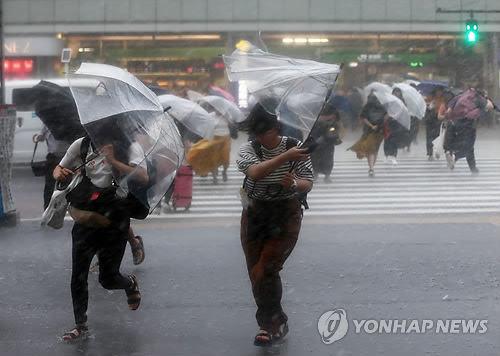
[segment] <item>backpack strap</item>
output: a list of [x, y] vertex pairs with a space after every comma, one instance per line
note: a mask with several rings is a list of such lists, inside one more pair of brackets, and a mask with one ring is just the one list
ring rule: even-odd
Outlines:
[[[263, 159], [262, 145], [259, 141], [255, 140], [251, 140], [251, 145], [255, 152], [258, 158], [261, 160]], [[298, 146], [299, 142], [300, 141], [295, 138], [287, 136], [286, 143], [286, 149], [287, 151], [293, 147], [294, 147]], [[299, 196], [299, 200], [306, 210], [310, 208], [309, 207], [307, 201], [307, 194], [302, 194]], [[248, 179], [248, 175], [245, 175], [245, 179], [244, 177], [242, 188], [244, 189]]]

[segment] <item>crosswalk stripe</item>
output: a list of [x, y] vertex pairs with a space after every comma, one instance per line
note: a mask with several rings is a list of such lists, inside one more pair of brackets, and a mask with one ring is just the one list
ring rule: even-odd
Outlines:
[[[379, 162], [375, 168], [375, 178], [368, 177], [366, 161], [336, 161], [331, 177], [332, 181], [328, 183], [323, 182], [322, 177], [315, 183], [313, 189], [308, 195], [308, 202], [311, 208], [305, 212], [305, 216], [327, 217], [336, 216], [416, 215], [443, 214], [479, 214], [498, 215], [500, 211], [500, 159], [485, 159], [477, 160], [477, 164], [480, 169], [479, 175], [472, 175], [465, 161], [458, 163], [453, 171], [447, 170], [445, 161], [428, 161], [424, 159], [408, 159], [400, 160], [397, 166]], [[192, 207], [187, 211], [181, 209], [177, 212], [160, 211], [159, 215], [152, 214], [151, 218], [186, 219], [211, 218], [240, 218], [242, 208], [239, 199], [239, 192], [244, 176], [233, 164], [228, 170], [228, 180], [214, 185], [211, 175], [204, 177], [194, 176]]]

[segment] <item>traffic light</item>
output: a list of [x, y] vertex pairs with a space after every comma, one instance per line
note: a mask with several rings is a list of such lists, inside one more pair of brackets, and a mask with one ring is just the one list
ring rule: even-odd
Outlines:
[[468, 19], [466, 22], [466, 31], [465, 33], [466, 37], [465, 37], [467, 42], [472, 43], [476, 42], [478, 39], [478, 23], [476, 20], [472, 19]]

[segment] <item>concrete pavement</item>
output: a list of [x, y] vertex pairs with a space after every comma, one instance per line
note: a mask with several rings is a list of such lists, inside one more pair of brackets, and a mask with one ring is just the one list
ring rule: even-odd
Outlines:
[[[265, 351], [251, 344], [257, 329], [254, 318], [255, 309], [238, 236], [238, 224], [222, 221], [207, 222], [135, 224], [136, 232], [145, 238], [146, 260], [141, 266], [133, 266], [128, 248], [121, 271], [138, 275], [143, 297], [141, 307], [135, 312], [128, 311], [124, 291], [105, 291], [98, 283], [97, 274], [89, 275], [90, 302], [89, 319], [92, 336], [85, 342], [67, 345], [58, 339], [73, 323], [69, 285], [71, 262], [70, 223], [58, 231], [40, 228], [36, 222], [23, 222], [18, 227], [1, 230], [0, 249], [0, 356], [49, 355], [287, 355], [485, 355], [499, 355], [499, 227], [488, 223], [421, 224], [393, 224], [381, 222], [374, 224], [304, 224], [299, 242], [282, 273], [284, 284], [284, 307], [290, 318], [290, 332], [287, 342], [281, 347]], [[487, 332], [483, 334], [439, 334], [435, 332], [403, 334], [356, 333], [352, 319], [408, 319], [488, 319]], [[350, 328], [344, 338], [330, 345], [323, 344], [317, 329], [318, 320], [323, 313], [338, 308], [346, 310]]]

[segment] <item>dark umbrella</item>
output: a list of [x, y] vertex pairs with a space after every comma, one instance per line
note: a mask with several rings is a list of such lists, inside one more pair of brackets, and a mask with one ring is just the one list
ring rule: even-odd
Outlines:
[[33, 87], [33, 99], [36, 114], [51, 132], [55, 139], [59, 140], [63, 140], [71, 142], [85, 135], [85, 131], [80, 121], [76, 105], [73, 97], [69, 88], [62, 87], [56, 84], [42, 80], [37, 85]]
[[431, 94], [432, 91], [438, 87], [440, 87], [444, 88], [448, 87], [448, 82], [430, 80], [426, 80], [419, 83], [416, 88], [421, 94], [425, 97]]

